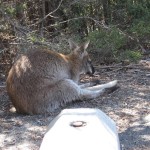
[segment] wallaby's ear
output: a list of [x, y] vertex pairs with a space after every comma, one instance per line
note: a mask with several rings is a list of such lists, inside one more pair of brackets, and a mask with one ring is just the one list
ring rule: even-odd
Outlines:
[[68, 40], [69, 44], [71, 50], [75, 50], [78, 46], [77, 44], [70, 39]]
[[81, 56], [82, 53], [82, 56], [87, 53], [86, 50], [90, 42], [89, 40], [87, 41], [86, 42], [81, 44], [80, 48], [78, 50], [78, 54], [79, 52]]
[[87, 55], [87, 54], [86, 50], [90, 42], [91, 41], [87, 41], [87, 42], [81, 44], [78, 49], [75, 50], [75, 53], [78, 54], [79, 57], [82, 58], [86, 55]]

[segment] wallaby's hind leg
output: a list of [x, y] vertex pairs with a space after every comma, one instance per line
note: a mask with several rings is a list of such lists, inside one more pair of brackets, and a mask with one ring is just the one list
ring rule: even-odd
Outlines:
[[82, 89], [82, 91], [80, 97], [82, 99], [83, 99], [87, 100], [96, 98], [103, 94], [105, 91], [105, 89], [104, 89], [93, 91], [86, 89]]
[[91, 83], [88, 83], [81, 85], [80, 86], [75, 83], [71, 80], [67, 80], [69, 79], [61, 81], [61, 84], [59, 84], [60, 88], [62, 89], [61, 87], [65, 87], [63, 89], [66, 91], [62, 91], [63, 95], [62, 95], [65, 102], [69, 102], [73, 101], [78, 100], [80, 99], [81, 101], [84, 97], [84, 99], [90, 99], [95, 98], [105, 93], [106, 91], [107, 93], [107, 89], [109, 89], [110, 87], [110, 89], [115, 87], [117, 83], [117, 80], [112, 81], [105, 84], [98, 85], [90, 87], [87, 87], [91, 85]]
[[[87, 89], [91, 87], [84, 88], [87, 86], [89, 86], [89, 84], [84, 84], [81, 86], [77, 85], [76, 83], [71, 80], [67, 79], [66, 79], [62, 81], [61, 80], [57, 87], [58, 90], [57, 91], [56, 89], [57, 93], [54, 93], [59, 97], [57, 101], [61, 100], [60, 103], [62, 105], [68, 102], [72, 102], [73, 101], [86, 99], [87, 100], [95, 98], [101, 95], [105, 92], [105, 89], [103, 88], [101, 88], [93, 90]], [[96, 87], [94, 86], [92, 87], [90, 88], [92, 88]], [[60, 96], [57, 94], [61, 94]]]
[[115, 85], [116, 87], [117, 81], [118, 80], [113, 80], [115, 81], [112, 81], [108, 83], [94, 86], [85, 88], [81, 90], [83, 92], [81, 94], [84, 99], [90, 99], [95, 98], [99, 96], [104, 94], [105, 93], [109, 93], [114, 90]]
[[77, 84], [71, 80], [67, 79], [66, 79], [59, 82], [52, 88], [50, 87], [49, 91], [47, 90], [45, 97], [47, 99], [49, 99], [46, 106], [49, 108], [46, 110], [52, 111], [57, 108], [61, 106], [63, 106], [67, 103], [72, 102], [78, 100], [87, 100], [96, 98], [102, 95], [106, 92], [106, 89], [104, 88], [110, 88], [116, 85], [117, 81], [113, 81], [105, 84], [91, 87], [83, 88], [83, 89]]
[[85, 89], [92, 91], [94, 91], [104, 89], [111, 88], [117, 85], [117, 80], [116, 80], [103, 84], [90, 87], [88, 87]]

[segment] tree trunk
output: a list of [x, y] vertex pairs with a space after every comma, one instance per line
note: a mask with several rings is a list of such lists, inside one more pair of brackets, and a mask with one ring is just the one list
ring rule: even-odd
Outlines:
[[110, 16], [111, 18], [110, 5], [110, 0], [102, 0], [103, 9], [103, 13], [105, 24], [106, 24], [108, 25], [109, 23], [110, 18], [111, 20]]

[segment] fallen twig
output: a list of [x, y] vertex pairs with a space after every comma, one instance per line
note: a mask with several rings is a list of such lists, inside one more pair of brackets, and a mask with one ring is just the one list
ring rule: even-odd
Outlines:
[[122, 63], [120, 63], [115, 65], [109, 66], [93, 66], [98, 69], [103, 69], [116, 68], [120, 67], [123, 68], [136, 68], [142, 65], [138, 64], [135, 64], [124, 66], [123, 67]]
[[107, 66], [103, 66], [97, 65], [99, 66], [94, 66], [95, 68], [102, 69], [115, 68], [121, 65], [121, 63], [119, 63], [119, 64]]

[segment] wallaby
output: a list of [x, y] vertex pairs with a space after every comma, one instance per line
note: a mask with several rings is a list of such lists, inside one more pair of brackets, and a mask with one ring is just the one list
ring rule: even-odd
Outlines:
[[70, 54], [66, 55], [45, 49], [39, 49], [27, 50], [27, 52], [19, 57], [14, 64], [10, 70], [7, 79], [7, 90], [10, 98], [18, 113], [33, 114], [40, 114], [49, 113], [62, 106], [69, 102], [73, 102], [73, 101], [86, 99], [86, 100], [95, 98], [99, 96], [104, 93], [106, 88], [110, 88], [115, 86], [118, 82], [116, 80], [105, 84], [90, 87], [89, 88], [90, 84], [78, 85], [80, 74], [86, 73], [90, 74], [94, 74], [94, 67], [93, 67], [87, 51], [86, 50], [90, 42], [88, 41], [80, 45], [76, 44], [70, 40], [69, 43], [71, 51], [72, 50]]

